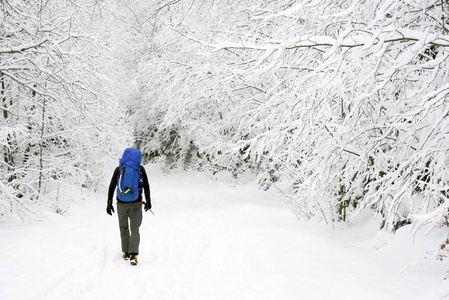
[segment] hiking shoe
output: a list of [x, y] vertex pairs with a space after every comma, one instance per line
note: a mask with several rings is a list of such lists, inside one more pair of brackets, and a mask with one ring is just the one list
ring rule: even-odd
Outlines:
[[131, 254], [129, 258], [130, 258], [130, 264], [133, 265], [137, 265], [138, 261], [137, 259], [137, 255], [133, 254]]
[[128, 253], [124, 252], [122, 257], [123, 257], [125, 261], [128, 261], [130, 256]]

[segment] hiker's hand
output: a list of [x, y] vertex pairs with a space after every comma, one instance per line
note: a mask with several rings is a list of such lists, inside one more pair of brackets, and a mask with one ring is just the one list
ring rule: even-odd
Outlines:
[[144, 207], [145, 211], [147, 211], [151, 209], [152, 208], [151, 201], [152, 200], [147, 200]]
[[112, 213], [116, 212], [114, 210], [114, 208], [112, 204], [113, 203], [109, 203], [108, 201], [107, 209], [106, 210], [108, 214], [112, 216]]

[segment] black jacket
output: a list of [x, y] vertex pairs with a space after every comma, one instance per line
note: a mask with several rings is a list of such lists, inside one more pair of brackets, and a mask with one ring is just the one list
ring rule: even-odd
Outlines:
[[[142, 200], [142, 190], [144, 191], [145, 195], [145, 201], [147, 202], [151, 202], [150, 191], [150, 189], [147, 175], [144, 167], [140, 165], [141, 175], [142, 173], [143, 189], [139, 186], [140, 189], [138, 199], [132, 202], [141, 202]], [[112, 199], [117, 186], [117, 183], [119, 175], [119, 167], [117, 167], [114, 171], [113, 175], [110, 182], [108, 193], [108, 202], [112, 204]], [[117, 202], [120, 203], [130, 203], [128, 202], [124, 202], [119, 200], [117, 196], [116, 195]]]

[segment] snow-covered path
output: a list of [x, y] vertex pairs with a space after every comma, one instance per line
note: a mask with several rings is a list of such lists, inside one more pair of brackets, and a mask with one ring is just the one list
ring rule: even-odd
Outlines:
[[[376, 231], [374, 226], [360, 218], [358, 226], [332, 229], [323, 224], [301, 223], [284, 207], [265, 199], [266, 194], [258, 190], [254, 183], [238, 186], [210, 180], [198, 173], [162, 175], [158, 166], [152, 165], [146, 167], [150, 180], [155, 216], [145, 212], [141, 233], [139, 265], [134, 268], [121, 259], [117, 216], [110, 217], [105, 213], [106, 195], [80, 195], [81, 200], [64, 216], [52, 215], [50, 220], [35, 222], [29, 227], [0, 229], [0, 299], [245, 299], [377, 299], [445, 299], [449, 294], [449, 283], [443, 280], [444, 263], [433, 261], [420, 261], [425, 254], [419, 236], [412, 242], [406, 229], [396, 235]], [[425, 242], [437, 242], [437, 237], [427, 236]], [[413, 260], [418, 262], [407, 267]]]

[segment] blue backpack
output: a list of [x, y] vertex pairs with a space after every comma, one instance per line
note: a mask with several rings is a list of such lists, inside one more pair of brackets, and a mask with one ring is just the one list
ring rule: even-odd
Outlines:
[[131, 202], [136, 201], [139, 195], [139, 182], [141, 179], [141, 173], [140, 169], [141, 159], [141, 154], [140, 150], [133, 148], [127, 148], [124, 152], [120, 160], [119, 169], [119, 177], [117, 181], [117, 195], [120, 201], [127, 202]]

